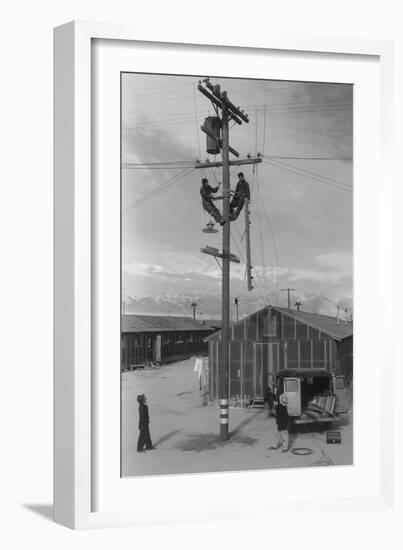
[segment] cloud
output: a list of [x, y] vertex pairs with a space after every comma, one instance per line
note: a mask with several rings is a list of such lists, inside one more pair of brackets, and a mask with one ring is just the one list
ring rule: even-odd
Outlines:
[[319, 265], [329, 269], [334, 269], [342, 272], [352, 274], [353, 260], [351, 252], [339, 251], [335, 251], [328, 253], [322, 254], [317, 256], [316, 261]]

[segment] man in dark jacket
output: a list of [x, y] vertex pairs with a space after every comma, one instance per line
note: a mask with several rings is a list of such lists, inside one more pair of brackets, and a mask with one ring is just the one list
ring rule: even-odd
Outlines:
[[[245, 199], [250, 200], [250, 190], [248, 182], [244, 178], [243, 172], [239, 172], [238, 175], [239, 180], [236, 187], [232, 200], [230, 204], [230, 220], [233, 221], [237, 219], [244, 205]], [[234, 213], [234, 208], [236, 209]]]
[[275, 394], [271, 387], [267, 386], [266, 392], [264, 397], [264, 401], [267, 402], [268, 410], [268, 417], [271, 417], [273, 413], [273, 409], [275, 401]]
[[147, 450], [151, 450], [154, 448], [151, 439], [149, 429], [149, 415], [146, 397], [145, 394], [137, 395], [137, 400], [139, 404], [139, 434], [137, 446], [137, 452], [144, 452], [144, 445]]
[[213, 203], [213, 199], [212, 194], [217, 192], [219, 188], [220, 184], [214, 188], [209, 185], [207, 178], [202, 178], [202, 185], [200, 189], [200, 193], [202, 198], [202, 204], [204, 209], [213, 217], [215, 221], [221, 225], [224, 225], [225, 221], [224, 221], [220, 212], [217, 207]]
[[287, 452], [289, 448], [289, 436], [288, 431], [289, 419], [287, 407], [288, 402], [288, 398], [285, 394], [281, 394], [275, 406], [277, 429], [272, 445], [271, 444], [270, 449], [278, 449], [281, 444], [282, 452]]

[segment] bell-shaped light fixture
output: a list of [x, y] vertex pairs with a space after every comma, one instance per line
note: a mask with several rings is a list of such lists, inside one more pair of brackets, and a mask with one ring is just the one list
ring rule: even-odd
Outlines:
[[205, 233], [217, 233], [218, 231], [218, 230], [214, 228], [214, 223], [210, 220], [206, 225], [206, 227], [201, 230]]

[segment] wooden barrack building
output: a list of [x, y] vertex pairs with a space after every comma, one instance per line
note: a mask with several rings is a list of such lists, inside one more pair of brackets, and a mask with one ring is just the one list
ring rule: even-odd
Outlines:
[[[261, 399], [268, 385], [272, 385], [277, 374], [283, 369], [301, 368], [322, 369], [346, 376], [347, 381], [351, 381], [353, 370], [353, 324], [335, 317], [293, 310], [272, 306], [267, 306], [261, 310], [233, 324], [230, 330], [230, 355], [229, 396], [233, 397], [246, 395], [253, 399]], [[207, 339], [209, 345], [210, 399], [218, 399], [218, 368], [221, 352], [221, 331], [211, 334]]]
[[162, 363], [180, 360], [198, 354], [208, 354], [208, 345], [205, 341], [206, 337], [214, 333], [217, 329], [205, 323], [193, 319], [189, 317], [134, 315], [123, 314], [122, 318], [121, 337], [121, 370], [124, 371], [146, 366], [151, 363]]

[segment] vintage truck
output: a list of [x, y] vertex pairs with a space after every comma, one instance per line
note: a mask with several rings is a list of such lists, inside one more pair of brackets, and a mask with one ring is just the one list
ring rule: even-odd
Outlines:
[[276, 381], [278, 395], [284, 393], [288, 399], [287, 409], [291, 421], [295, 424], [330, 423], [348, 415], [348, 400], [345, 376], [338, 376], [324, 369], [307, 369], [286, 369], [279, 372]]

